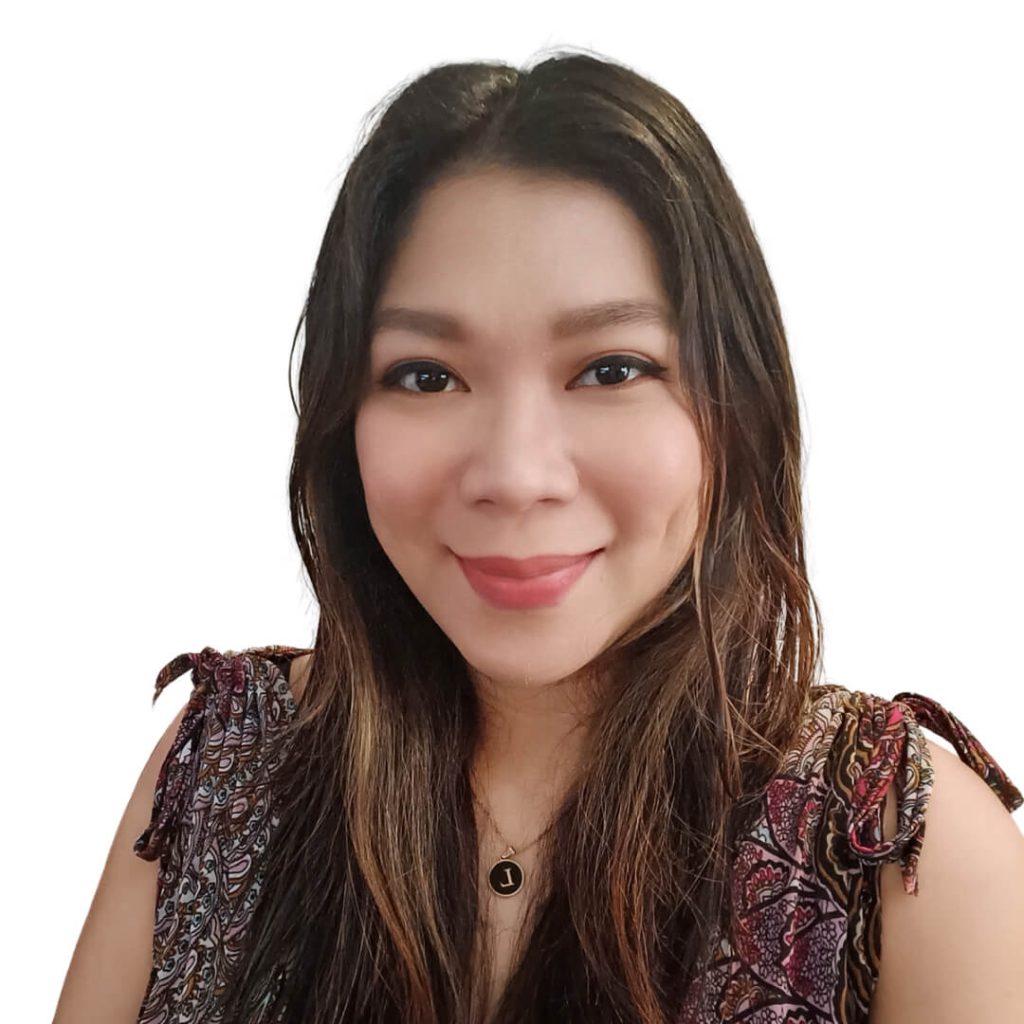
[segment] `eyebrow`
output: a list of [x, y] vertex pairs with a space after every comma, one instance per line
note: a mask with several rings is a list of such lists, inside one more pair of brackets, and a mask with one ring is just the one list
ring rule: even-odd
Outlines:
[[[639, 324], [654, 324], [673, 330], [672, 318], [663, 304], [643, 299], [608, 300], [607, 301], [562, 311], [551, 320], [550, 329], [553, 338], [562, 339], [612, 326]], [[464, 343], [469, 333], [454, 315], [443, 312], [395, 306], [381, 309], [371, 318], [371, 334], [384, 329], [396, 329], [409, 331], [440, 340]]]

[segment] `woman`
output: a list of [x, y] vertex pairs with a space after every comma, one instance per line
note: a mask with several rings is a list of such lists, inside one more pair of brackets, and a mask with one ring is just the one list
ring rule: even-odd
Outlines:
[[[294, 531], [322, 611], [314, 647], [181, 654], [159, 674], [156, 691], [191, 667], [193, 696], [155, 750], [124, 816], [65, 985], [56, 1020], [384, 1022], [663, 1021], [912, 1022], [1015, 1018], [1024, 930], [1024, 842], [1010, 815], [1022, 796], [964, 724], [927, 697], [903, 692], [891, 700], [817, 681], [821, 630], [804, 562], [798, 401], [776, 296], [744, 209], [706, 136], [678, 100], [624, 66], [586, 54], [560, 54], [524, 71], [488, 63], [437, 66], [394, 95], [351, 165], [327, 227], [306, 305], [291, 497]], [[922, 725], [947, 737], [960, 758], [925, 740]]]

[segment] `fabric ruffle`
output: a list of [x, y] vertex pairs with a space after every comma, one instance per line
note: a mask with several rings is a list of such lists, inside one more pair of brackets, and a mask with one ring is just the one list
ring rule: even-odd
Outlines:
[[[860, 702], [855, 762], [860, 768], [853, 787], [848, 835], [851, 850], [862, 860], [900, 863], [905, 892], [917, 896], [919, 856], [926, 828], [926, 812], [933, 785], [933, 770], [922, 725], [952, 743], [959, 757], [989, 785], [1010, 813], [1024, 802], [1019, 791], [973, 733], [958, 717], [932, 699], [914, 692], [900, 692], [890, 702], [869, 694], [857, 693]], [[883, 810], [886, 793], [895, 784], [897, 823], [895, 834], [886, 840], [883, 833]]]
[[[906, 892], [917, 893], [917, 867], [934, 776], [922, 727], [945, 738], [1012, 811], [1022, 806], [1022, 795], [970, 730], [951, 712], [921, 694], [903, 692], [891, 700], [833, 685], [811, 687], [796, 736], [763, 794], [750, 825], [737, 840], [729, 891], [734, 931], [709, 936], [708, 957], [698, 983], [690, 988], [676, 1024], [867, 1024], [880, 961], [880, 863], [899, 862]], [[286, 677], [287, 663], [308, 649], [271, 646], [221, 654], [210, 647], [174, 658], [158, 673], [155, 699], [170, 682], [192, 668], [193, 692], [156, 784], [151, 822], [134, 844], [138, 857], [160, 861], [151, 977], [137, 1024], [221, 1024], [220, 995], [244, 956], [246, 940], [261, 891], [264, 856], [277, 821], [270, 798], [271, 785], [288, 747], [275, 741], [297, 712]], [[897, 828], [893, 836], [882, 836], [884, 799], [895, 785]]]
[[[922, 726], [951, 741], [962, 759], [992, 787], [1010, 813], [1021, 805], [1021, 794], [965, 724], [936, 701], [905, 691], [892, 700], [828, 683], [809, 690], [798, 731], [764, 793], [758, 815], [736, 844], [730, 890], [733, 929], [725, 936], [718, 929], [710, 938], [708, 958], [690, 990], [676, 1024], [719, 1024], [796, 1021], [802, 1024], [867, 1024], [880, 967], [880, 863], [899, 862], [906, 893], [918, 893], [918, 863], [934, 776]], [[897, 827], [892, 837], [884, 838], [882, 813], [886, 792], [895, 784]]]
[[229, 974], [242, 958], [246, 933], [262, 884], [262, 857], [277, 819], [273, 812], [270, 783], [287, 749], [277, 741], [283, 725], [297, 714], [284, 665], [306, 649], [277, 645], [222, 653], [210, 647], [176, 656], [157, 675], [154, 702], [167, 685], [191, 668], [193, 688], [186, 710], [157, 778], [150, 824], [135, 841], [133, 850], [142, 860], [160, 860], [153, 944], [153, 970], [137, 1021], [144, 1024], [169, 1021], [213, 1024], [220, 1019], [215, 1005]]

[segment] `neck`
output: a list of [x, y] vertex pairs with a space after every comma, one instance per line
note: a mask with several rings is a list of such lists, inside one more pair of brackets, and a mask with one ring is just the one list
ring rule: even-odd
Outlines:
[[587, 688], [578, 681], [564, 680], [554, 684], [530, 686], [475, 676], [474, 681], [480, 708], [481, 727], [471, 766], [475, 792], [490, 813], [496, 826], [514, 844], [528, 843], [547, 824], [575, 779], [583, 761], [587, 730]]

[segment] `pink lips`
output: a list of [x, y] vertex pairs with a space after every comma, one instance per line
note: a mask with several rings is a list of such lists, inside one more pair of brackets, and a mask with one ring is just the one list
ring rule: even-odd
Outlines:
[[504, 608], [526, 608], [555, 604], [568, 589], [585, 571], [599, 550], [582, 555], [542, 556], [521, 560], [499, 557], [466, 559], [456, 556], [469, 583], [480, 596], [494, 605]]
[[538, 556], [527, 559], [514, 559], [502, 557], [466, 558], [460, 560], [486, 574], [518, 578], [528, 578], [556, 571], [568, 567], [589, 556], [589, 554], [582, 555], [560, 555]]

